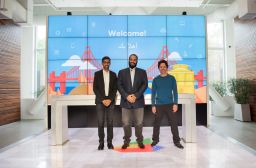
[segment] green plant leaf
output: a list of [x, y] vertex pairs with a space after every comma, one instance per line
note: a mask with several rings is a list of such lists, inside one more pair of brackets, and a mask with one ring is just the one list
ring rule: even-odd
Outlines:
[[228, 81], [228, 86], [230, 93], [234, 94], [236, 102], [239, 104], [248, 104], [249, 97], [250, 91], [250, 81], [247, 79], [238, 78], [236, 79], [233, 78]]

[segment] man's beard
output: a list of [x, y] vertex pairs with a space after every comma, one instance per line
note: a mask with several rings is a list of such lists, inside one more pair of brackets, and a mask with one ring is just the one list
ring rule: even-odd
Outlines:
[[105, 70], [109, 70], [109, 66], [103, 66], [104, 71]]
[[129, 61], [129, 67], [132, 69], [136, 67], [137, 65], [137, 64], [136, 62], [133, 66]]

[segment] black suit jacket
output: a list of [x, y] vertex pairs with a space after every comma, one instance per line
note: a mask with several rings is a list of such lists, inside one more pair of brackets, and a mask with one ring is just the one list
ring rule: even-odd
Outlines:
[[[134, 83], [132, 87], [132, 84], [130, 74], [130, 68], [125, 68], [127, 69], [120, 70], [118, 74], [118, 89], [121, 95], [121, 104], [120, 102], [121, 107], [126, 108], [139, 108], [144, 107], [145, 103], [144, 97], [144, 93], [147, 88], [148, 82], [146, 71], [142, 69], [138, 68], [135, 69]], [[126, 99], [129, 94], [135, 94], [136, 98], [136, 99], [135, 103], [131, 103]]]
[[111, 99], [112, 103], [110, 104], [115, 103], [115, 99], [117, 90], [117, 77], [115, 73], [111, 71], [108, 72], [110, 72], [109, 87], [109, 92], [108, 96], [105, 96], [104, 78], [103, 77], [103, 70], [102, 70], [95, 72], [94, 76], [93, 89], [93, 90], [96, 96], [95, 103], [98, 104], [102, 103], [103, 100], [107, 99]]

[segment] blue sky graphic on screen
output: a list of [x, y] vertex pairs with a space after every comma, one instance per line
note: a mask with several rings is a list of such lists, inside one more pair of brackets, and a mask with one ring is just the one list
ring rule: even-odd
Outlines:
[[107, 55], [112, 59], [110, 69], [117, 73], [121, 69], [128, 67], [128, 56], [133, 53], [137, 54], [139, 58], [138, 63], [138, 67], [145, 69], [147, 71], [149, 83], [146, 94], [150, 94], [151, 90], [151, 85], [153, 78], [159, 74], [157, 63], [160, 59], [166, 59], [169, 63], [169, 69], [168, 73], [174, 75], [178, 83], [178, 89], [179, 93], [195, 93], [197, 98], [197, 103], [206, 103], [206, 57], [205, 20], [204, 16], [49, 16], [48, 21], [48, 95], [78, 94], [93, 94], [92, 87], [94, 72], [102, 68], [101, 63], [101, 58]]

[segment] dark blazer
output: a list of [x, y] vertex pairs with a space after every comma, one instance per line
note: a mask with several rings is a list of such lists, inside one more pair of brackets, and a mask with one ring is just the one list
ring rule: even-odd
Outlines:
[[[147, 75], [145, 70], [138, 68], [135, 69], [134, 83], [132, 88], [132, 86], [130, 74], [130, 68], [125, 68], [127, 69], [120, 70], [118, 74], [118, 89], [121, 95], [121, 99], [120, 106], [124, 108], [140, 108], [144, 107], [145, 104], [144, 95], [145, 90], [147, 89], [148, 83]], [[135, 94], [136, 98], [136, 99], [135, 103], [129, 103], [127, 99], [126, 99], [129, 94]]]
[[110, 72], [109, 87], [109, 92], [108, 96], [105, 96], [104, 78], [103, 77], [103, 70], [102, 70], [95, 72], [94, 76], [93, 89], [93, 90], [96, 96], [95, 103], [98, 104], [103, 103], [101, 102], [105, 99], [111, 99], [112, 103], [110, 104], [115, 103], [116, 94], [117, 90], [117, 77], [115, 73], [111, 71], [108, 72]]

